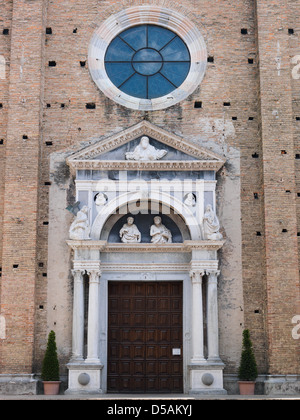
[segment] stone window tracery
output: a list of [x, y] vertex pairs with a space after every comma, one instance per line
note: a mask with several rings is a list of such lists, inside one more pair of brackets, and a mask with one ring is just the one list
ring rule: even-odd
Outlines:
[[151, 99], [163, 96], [178, 88], [186, 78], [190, 69], [190, 56], [188, 48], [178, 35], [168, 29], [154, 25], [139, 25], [130, 28], [119, 34], [110, 44], [107, 49], [105, 56], [105, 68], [108, 76], [118, 89], [125, 93], [134, 97], [146, 99]]

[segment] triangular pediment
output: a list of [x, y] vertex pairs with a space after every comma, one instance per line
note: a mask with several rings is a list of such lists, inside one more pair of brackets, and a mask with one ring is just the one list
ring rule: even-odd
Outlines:
[[[89, 146], [70, 156], [67, 161], [72, 169], [93, 169], [106, 170], [110, 169], [129, 170], [212, 170], [216, 171], [220, 169], [225, 162], [223, 158], [213, 152], [209, 151], [152, 124], [147, 121], [143, 121], [136, 125]], [[128, 159], [128, 152], [133, 152], [137, 146], [142, 136], [147, 136], [150, 141], [150, 145], [154, 147], [158, 150], [164, 150], [165, 154], [156, 160], [150, 160]]]
[[164, 151], [163, 156], [159, 156], [159, 160], [165, 161], [167, 160], [171, 161], [178, 160], [196, 160], [197, 158], [189, 154], [183, 152], [171, 146], [161, 142], [152, 137], [143, 135], [136, 138], [118, 147], [93, 157], [94, 160], [108, 160], [112, 161], [119, 160], [127, 160], [128, 154], [133, 153], [139, 146], [143, 137], [147, 137], [149, 140], [149, 145], [154, 147], [156, 151]]

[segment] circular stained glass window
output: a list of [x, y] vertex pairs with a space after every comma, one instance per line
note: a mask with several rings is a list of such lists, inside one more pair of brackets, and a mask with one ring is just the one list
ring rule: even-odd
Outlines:
[[161, 97], [168, 94], [178, 88], [182, 84], [189, 74], [191, 62], [189, 50], [186, 45], [178, 35], [172, 31], [168, 29], [154, 25], [145, 25], [133, 26], [122, 32], [112, 40], [106, 51], [104, 60], [106, 73], [113, 84], [121, 91], [133, 97], [144, 99], [152, 99]]

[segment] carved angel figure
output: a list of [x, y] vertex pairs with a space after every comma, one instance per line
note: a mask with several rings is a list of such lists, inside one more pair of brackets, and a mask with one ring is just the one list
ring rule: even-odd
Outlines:
[[206, 207], [203, 219], [203, 221], [204, 239], [213, 240], [222, 240], [223, 238], [222, 234], [219, 232], [220, 226], [219, 221], [217, 217], [210, 204], [209, 203]]
[[135, 148], [133, 152], [127, 152], [124, 157], [128, 160], [145, 161], [149, 161], [158, 160], [165, 156], [168, 152], [165, 150], [160, 150], [155, 148], [154, 146], [150, 145], [149, 139], [146, 135], [141, 138], [140, 144]]
[[154, 243], [172, 243], [172, 235], [169, 229], [168, 229], [162, 224], [161, 217], [157, 216], [155, 217], [154, 218], [154, 224], [151, 226], [150, 231], [150, 236], [152, 237], [151, 242]]
[[95, 203], [97, 212], [99, 213], [99, 212], [107, 202], [107, 198], [105, 194], [101, 192], [99, 192], [95, 197]]
[[188, 193], [184, 201], [184, 205], [185, 204], [190, 207], [195, 206], [196, 202], [196, 199], [194, 194], [192, 193]]
[[102, 206], [106, 204], [107, 200], [107, 199], [104, 193], [100, 192], [96, 195], [95, 200], [96, 207], [97, 206]]
[[75, 219], [72, 223], [70, 227], [69, 232], [70, 239], [75, 240], [83, 240], [90, 239], [89, 234], [90, 236], [90, 227], [88, 219], [88, 210], [89, 212], [88, 206], [83, 206], [82, 208], [77, 214]]
[[134, 218], [132, 217], [128, 217], [127, 219], [127, 223], [124, 224], [119, 233], [120, 235], [121, 241], [124, 243], [134, 243], [141, 242], [141, 234], [138, 229], [136, 225], [134, 223]]

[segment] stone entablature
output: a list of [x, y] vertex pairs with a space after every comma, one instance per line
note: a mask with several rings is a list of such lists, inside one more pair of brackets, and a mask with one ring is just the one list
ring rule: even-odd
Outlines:
[[163, 244], [139, 243], [126, 244], [120, 243], [108, 243], [107, 241], [95, 240], [70, 240], [66, 242], [73, 251], [88, 250], [97, 250], [103, 252], [151, 252], [155, 253], [170, 252], [191, 252], [197, 250], [218, 251], [223, 245], [225, 241], [198, 241], [186, 240], [182, 243], [167, 243]]

